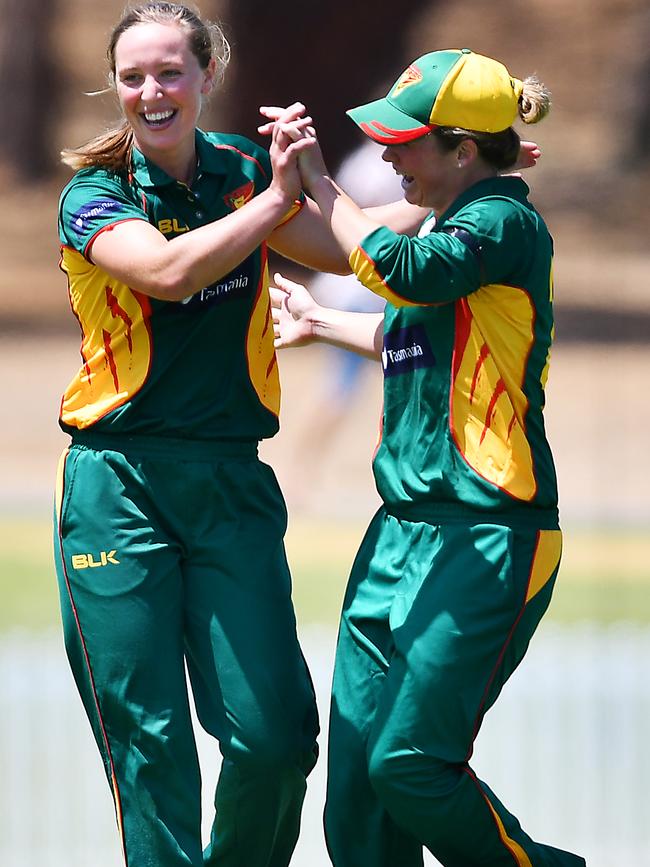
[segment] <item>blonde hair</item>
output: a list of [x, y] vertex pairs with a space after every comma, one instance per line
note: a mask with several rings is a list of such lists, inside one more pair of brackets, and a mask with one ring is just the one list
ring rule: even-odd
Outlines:
[[[207, 69], [213, 57], [217, 62], [217, 80], [222, 80], [230, 58], [230, 46], [219, 24], [202, 21], [197, 13], [185, 5], [166, 2], [152, 2], [128, 9], [112, 31], [107, 50], [109, 69], [109, 89], [113, 89], [115, 80], [115, 50], [120, 37], [132, 27], [142, 23], [153, 23], [177, 26], [187, 32], [190, 49], [203, 70]], [[76, 170], [99, 166], [118, 171], [128, 167], [133, 145], [133, 133], [129, 124], [125, 121], [95, 137], [80, 147], [62, 150], [61, 154], [62, 162]]]
[[526, 77], [523, 81], [523, 87], [521, 95], [519, 99], [518, 111], [520, 119], [527, 124], [537, 123], [543, 119], [549, 112], [551, 105], [551, 94], [547, 87], [541, 82], [537, 76], [533, 75]]

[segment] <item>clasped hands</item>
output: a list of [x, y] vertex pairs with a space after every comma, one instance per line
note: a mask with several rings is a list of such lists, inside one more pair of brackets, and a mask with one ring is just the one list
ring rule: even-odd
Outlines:
[[261, 106], [259, 110], [261, 114], [270, 120], [257, 128], [260, 133], [272, 137], [269, 151], [273, 170], [274, 180], [283, 191], [292, 192], [294, 199], [302, 189], [312, 190], [319, 178], [329, 175], [327, 170], [317, 138], [312, 118], [307, 114], [304, 104], [297, 102], [285, 108], [274, 106]]

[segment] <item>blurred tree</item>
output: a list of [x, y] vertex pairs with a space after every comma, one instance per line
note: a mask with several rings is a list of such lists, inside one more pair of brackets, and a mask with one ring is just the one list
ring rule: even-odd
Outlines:
[[424, 4], [415, 0], [402, 0], [397, 11], [393, 5], [368, 4], [359, 0], [285, 0], [280, 4], [262, 0], [230, 0], [226, 2], [201, 2], [203, 13], [225, 18], [234, 53], [224, 89], [224, 102], [217, 105], [220, 127], [256, 138], [260, 119], [256, 107], [262, 104], [284, 105], [299, 100], [305, 103], [316, 124], [324, 152], [333, 170], [342, 158], [361, 138], [354, 125], [345, 118], [345, 110], [384, 93], [408, 60], [407, 53], [409, 30], [425, 7], [429, 17], [439, 0]]
[[49, 142], [52, 125], [56, 115], [57, 69], [52, 53], [52, 31], [59, 9], [59, 0], [0, 0], [0, 92], [2, 96], [3, 129], [0, 138], [0, 157], [22, 182], [35, 182], [46, 176], [53, 169], [51, 148]]

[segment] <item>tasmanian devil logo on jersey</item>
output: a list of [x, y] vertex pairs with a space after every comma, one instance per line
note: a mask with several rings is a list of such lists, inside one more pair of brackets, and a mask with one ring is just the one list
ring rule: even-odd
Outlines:
[[112, 199], [98, 198], [85, 204], [71, 216], [71, 229], [79, 236], [84, 235], [93, 229], [95, 223], [98, 229], [103, 224], [104, 218], [108, 215], [116, 215], [125, 210], [124, 205]]
[[435, 358], [425, 328], [420, 325], [413, 325], [398, 330], [385, 333], [382, 354], [382, 363], [385, 377], [407, 373], [422, 368], [435, 366]]
[[226, 194], [223, 198], [226, 205], [234, 209], [238, 209], [248, 202], [253, 197], [254, 191], [254, 181], [250, 181], [245, 184]]

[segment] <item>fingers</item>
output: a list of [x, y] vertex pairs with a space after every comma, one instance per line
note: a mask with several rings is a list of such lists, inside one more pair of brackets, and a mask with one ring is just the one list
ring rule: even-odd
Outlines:
[[287, 293], [279, 288], [272, 286], [269, 287], [269, 292], [271, 300], [271, 305], [273, 309], [274, 322], [277, 315], [275, 311], [280, 309], [283, 303], [287, 298]]
[[273, 135], [274, 142], [281, 143], [285, 148], [289, 141], [295, 142], [304, 139], [314, 139], [314, 135], [313, 131], [312, 120], [309, 116], [296, 121], [290, 122], [283, 122], [279, 121], [274, 124]]
[[520, 149], [535, 155], [536, 153], [537, 157], [541, 156], [541, 150], [539, 146], [536, 142], [523, 140], [520, 143]]
[[284, 120], [295, 119], [304, 114], [306, 110], [305, 105], [300, 102], [296, 102], [286, 107], [270, 106], [260, 106], [259, 109], [260, 114], [274, 121], [280, 119], [282, 116]]
[[514, 168], [530, 168], [534, 167], [541, 156], [541, 150], [536, 142], [526, 141], [521, 141], [519, 153]]
[[271, 135], [275, 129], [276, 122], [291, 123], [305, 116], [306, 108], [302, 102], [296, 102], [286, 107], [272, 106], [260, 106], [259, 111], [263, 116], [269, 118], [269, 122], [261, 124], [258, 128], [259, 133], [265, 135]]
[[305, 289], [305, 287], [301, 284], [285, 277], [281, 273], [275, 272], [273, 278], [278, 287], [284, 292], [285, 296], [290, 295], [293, 290], [300, 289]]
[[280, 273], [275, 272], [273, 278], [275, 285], [269, 285], [269, 291], [273, 312], [274, 322], [278, 318], [279, 322], [279, 314], [275, 312], [284, 306], [288, 301], [291, 295], [292, 289], [301, 285], [286, 278]]
[[[309, 137], [305, 137], [294, 140], [287, 136], [283, 135], [279, 138], [274, 140], [275, 145], [286, 161], [292, 162], [298, 158], [300, 154], [307, 151], [312, 148], [317, 147], [317, 140]], [[279, 166], [279, 158], [275, 157], [274, 168]]]

